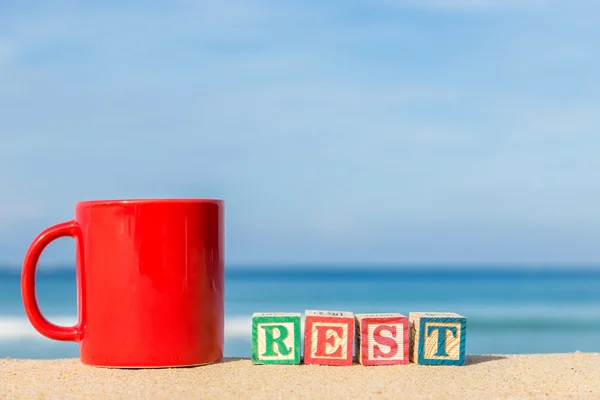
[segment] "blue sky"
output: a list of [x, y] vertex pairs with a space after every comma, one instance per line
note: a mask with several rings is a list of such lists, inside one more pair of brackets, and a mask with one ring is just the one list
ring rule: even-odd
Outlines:
[[[54, 2], [0, 2], [0, 264], [18, 265], [31, 239], [45, 226], [72, 218], [74, 202], [87, 199], [146, 197], [222, 197], [226, 203], [226, 258], [228, 264], [328, 262], [440, 263], [599, 263], [600, 255], [600, 3], [594, 2], [458, 0], [278, 1], [108, 1], [95, 4], [67, 0]], [[74, 244], [62, 238], [41, 258], [45, 263], [72, 262]]]

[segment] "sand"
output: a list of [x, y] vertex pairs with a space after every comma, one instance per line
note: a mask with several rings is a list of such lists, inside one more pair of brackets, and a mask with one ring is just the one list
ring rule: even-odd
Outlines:
[[405, 399], [506, 398], [600, 398], [600, 353], [573, 353], [550, 355], [490, 355], [468, 356], [466, 366], [422, 366], [414, 365], [365, 367], [357, 364], [345, 367], [302, 365], [281, 366], [253, 365], [249, 359], [227, 359], [219, 364], [190, 368], [129, 370], [99, 368], [82, 365], [78, 359], [52, 360], [0, 360], [0, 399], [23, 398], [31, 399], [48, 398], [56, 399], [101, 398], [141, 398], [164, 399], [187, 398], [231, 399], [262, 398], [266, 399], [321, 398], [399, 398]]

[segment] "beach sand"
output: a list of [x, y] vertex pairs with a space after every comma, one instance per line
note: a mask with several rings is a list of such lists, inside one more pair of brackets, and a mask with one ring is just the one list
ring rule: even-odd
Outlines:
[[519, 355], [490, 355], [468, 356], [466, 366], [420, 366], [416, 365], [367, 367], [357, 364], [345, 367], [302, 365], [275, 366], [271, 365], [252, 365], [250, 359], [227, 359], [218, 364], [189, 368], [128, 370], [99, 368], [82, 365], [78, 359], [54, 360], [0, 360], [0, 399], [79, 398], [142, 398], [163, 399], [186, 398], [236, 399], [257, 398], [273, 399], [278, 398], [392, 398], [413, 399], [438, 398], [442, 399], [469, 398], [600, 398], [600, 353], [573, 353], [569, 354]]

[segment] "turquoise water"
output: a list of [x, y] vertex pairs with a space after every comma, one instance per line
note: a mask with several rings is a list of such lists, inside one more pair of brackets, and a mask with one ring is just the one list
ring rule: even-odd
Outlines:
[[[360, 312], [399, 312], [407, 315], [412, 311], [447, 311], [460, 313], [468, 318], [467, 352], [471, 354], [504, 353], [551, 353], [581, 351], [600, 352], [600, 269], [560, 268], [463, 268], [405, 267], [401, 268], [351, 267], [248, 267], [226, 268], [226, 329], [225, 356], [250, 357], [250, 317], [253, 312], [279, 311], [302, 312], [308, 309], [321, 309]], [[20, 295], [20, 277], [19, 272], [0, 272], [0, 357], [37, 358], [78, 357], [78, 347], [73, 343], [57, 342], [43, 337], [33, 330], [25, 317]], [[38, 274], [38, 298], [42, 310], [53, 323], [72, 324], [76, 319], [76, 295], [74, 270], [67, 269], [62, 271]]]

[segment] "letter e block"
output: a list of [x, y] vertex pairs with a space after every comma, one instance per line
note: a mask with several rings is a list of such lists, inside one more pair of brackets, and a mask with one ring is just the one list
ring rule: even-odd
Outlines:
[[353, 361], [354, 327], [354, 316], [352, 312], [334, 311], [323, 311], [307, 310], [305, 316], [304, 364], [311, 364], [336, 365], [352, 365]]
[[411, 343], [412, 348], [411, 355], [411, 361], [421, 364], [428, 365], [464, 365], [465, 359], [466, 333], [466, 317], [455, 313], [429, 312], [411, 312], [409, 315]]
[[395, 313], [384, 313], [382, 314], [357, 314], [355, 318], [356, 320], [356, 331], [357, 359], [359, 363], [366, 366], [404, 364], [408, 364], [409, 360], [409, 322], [407, 317], [401, 314]]
[[301, 317], [300, 313], [254, 313], [252, 319], [252, 364], [300, 364], [301, 330]]

